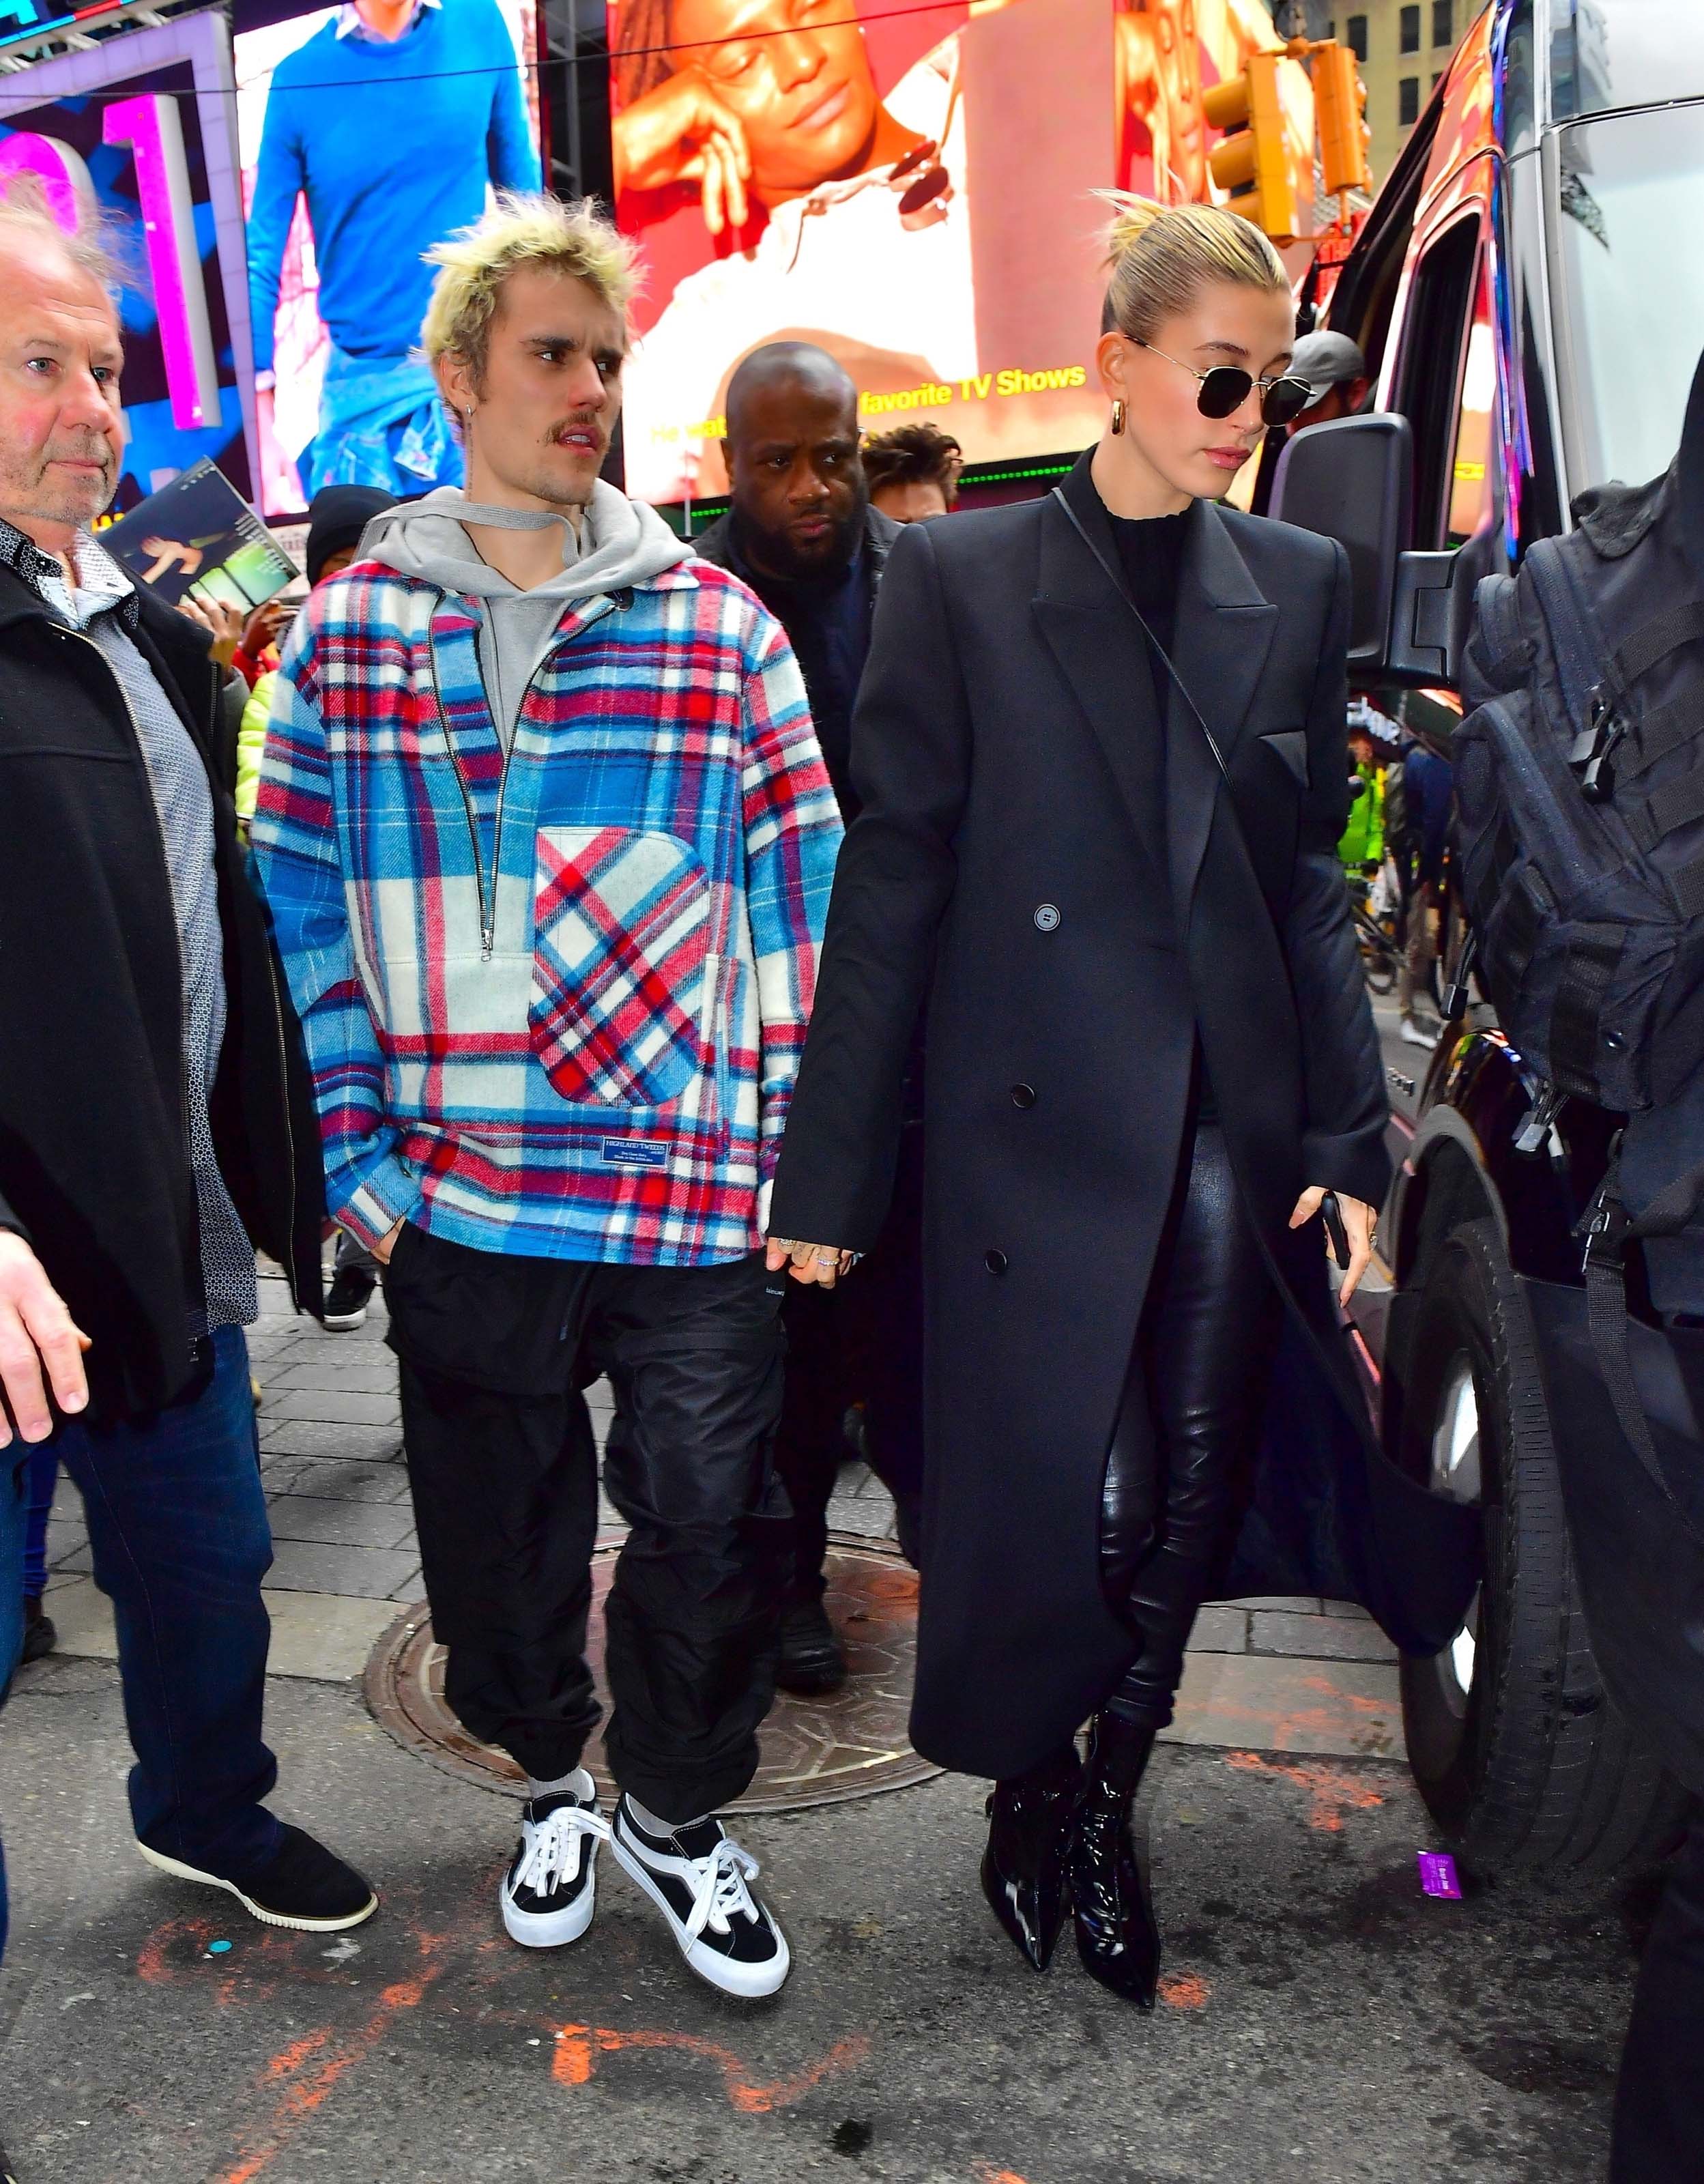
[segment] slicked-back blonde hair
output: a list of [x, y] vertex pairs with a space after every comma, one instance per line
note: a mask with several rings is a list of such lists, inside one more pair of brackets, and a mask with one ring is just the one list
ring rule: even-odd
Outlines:
[[1212, 281], [1226, 281], [1271, 293], [1290, 293], [1290, 281], [1273, 246], [1262, 231], [1235, 212], [1200, 203], [1167, 207], [1123, 192], [1100, 192], [1117, 209], [1107, 235], [1109, 285], [1102, 331], [1116, 330], [1134, 343], [1150, 342], [1163, 321], [1190, 309], [1201, 288]]
[[465, 359], [476, 385], [483, 376], [491, 327], [503, 285], [510, 274], [524, 268], [541, 268], [568, 274], [584, 281], [606, 306], [624, 318], [635, 287], [635, 248], [598, 210], [593, 198], [565, 202], [549, 194], [502, 192], [493, 210], [426, 253], [426, 261], [439, 267], [420, 334], [422, 348], [429, 364], [452, 352]]

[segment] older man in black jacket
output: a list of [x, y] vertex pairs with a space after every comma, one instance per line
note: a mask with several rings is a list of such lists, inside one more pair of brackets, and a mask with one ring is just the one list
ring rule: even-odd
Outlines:
[[376, 1907], [368, 1884], [314, 1840], [265, 1810], [276, 1768], [260, 1732], [269, 1623], [259, 1591], [271, 1552], [256, 1452], [243, 1325], [256, 1316], [255, 1244], [285, 1263], [299, 1298], [318, 1306], [320, 1175], [312, 1106], [260, 910], [243, 874], [231, 807], [213, 763], [220, 681], [195, 625], [134, 587], [85, 527], [111, 497], [121, 448], [120, 331], [102, 259], [85, 237], [69, 241], [31, 201], [0, 200], [0, 1465], [50, 1436], [85, 1502], [97, 1582], [114, 1602], [128, 1725], [137, 1757], [129, 1791], [142, 1855], [168, 1873], [225, 1889], [268, 1924], [326, 1930], [356, 1925]]
[[[859, 809], [850, 781], [851, 721], [870, 643], [877, 592], [899, 525], [871, 507], [860, 460], [857, 387], [836, 359], [809, 343], [778, 342], [757, 348], [732, 375], [726, 403], [732, 509], [694, 542], [698, 554], [741, 577], [782, 623], [801, 666], [819, 741], [844, 823], [849, 827]], [[775, 1446], [775, 1464], [794, 1507], [794, 1581], [783, 1621], [778, 1681], [798, 1693], [824, 1693], [844, 1680], [846, 1659], [824, 1605], [828, 1509], [841, 1448], [842, 1421], [854, 1397], [866, 1401], [867, 1453], [899, 1502], [902, 1539], [909, 1539], [921, 1482], [921, 1312], [915, 1145], [908, 1143], [891, 1220], [857, 1288], [843, 1295], [792, 1288], [783, 1311], [789, 1351], [785, 1399]]]

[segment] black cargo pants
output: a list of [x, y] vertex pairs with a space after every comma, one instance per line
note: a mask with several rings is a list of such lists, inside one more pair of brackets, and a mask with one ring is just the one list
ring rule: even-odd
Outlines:
[[757, 1731], [772, 1702], [780, 1604], [788, 1576], [789, 1518], [770, 1458], [782, 1393], [781, 1277], [766, 1276], [761, 1256], [695, 1269], [588, 1264], [481, 1252], [407, 1226], [385, 1273], [392, 1346], [398, 1356], [405, 1451], [435, 1635], [448, 1649], [446, 1698], [471, 1735], [505, 1749], [532, 1777], [552, 1780], [574, 1769], [600, 1714], [585, 1655], [598, 1513], [597, 1455], [582, 1388], [607, 1373], [616, 1410], [605, 1453], [604, 1485], [630, 1529], [606, 1607], [606, 1664], [613, 1705], [604, 1746], [617, 1781], [661, 1818], [679, 1822], [726, 1804], [746, 1789], [758, 1766]]

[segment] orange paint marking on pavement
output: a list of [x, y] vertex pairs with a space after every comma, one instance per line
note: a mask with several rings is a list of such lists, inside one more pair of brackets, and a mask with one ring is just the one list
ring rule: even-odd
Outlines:
[[1026, 2184], [1026, 2181], [1016, 2172], [1004, 2169], [996, 2169], [988, 2163], [978, 2160], [975, 2165], [973, 2174], [977, 2184]]
[[1198, 1975], [1188, 1973], [1172, 1973], [1162, 1975], [1158, 1983], [1159, 1997], [1167, 2007], [1194, 2013], [1205, 2008], [1211, 1992], [1209, 1983]]
[[287, 2047], [272, 2058], [266, 2067], [265, 2076], [269, 2081], [291, 2075], [302, 2068], [309, 2057], [326, 2045], [330, 2037], [330, 2028], [321, 2027]]
[[1226, 1764], [1239, 1771], [1271, 1773], [1286, 1777], [1308, 1791], [1314, 1801], [1308, 1819], [1309, 1827], [1322, 1832], [1334, 1833], [1342, 1831], [1344, 1810], [1368, 1810], [1382, 1806], [1385, 1797], [1366, 1785], [1328, 1768], [1285, 1763], [1250, 1752], [1232, 1752], [1226, 1755]]
[[568, 2025], [557, 2031], [552, 2075], [560, 2086], [582, 2086], [592, 2079], [599, 2054], [615, 2054], [627, 2050], [671, 2050], [695, 2055], [714, 2063], [722, 2075], [726, 2095], [734, 2109], [744, 2114], [766, 2114], [790, 2105], [826, 2079], [856, 2067], [869, 2055], [870, 2040], [859, 2035], [840, 2040], [824, 2055], [790, 2075], [766, 2086], [748, 2082], [745, 2064], [731, 2050], [701, 2036], [684, 2033]]
[[287, 2081], [261, 2142], [245, 2148], [235, 2165], [215, 2179], [215, 2184], [252, 2184], [281, 2153], [301, 2126], [320, 2109], [344, 2075], [361, 2062], [384, 2037], [400, 2013], [418, 2006], [432, 1982], [448, 1965], [443, 1956], [443, 1936], [418, 1933], [415, 1937], [426, 1964], [419, 1974], [382, 1988], [377, 2006], [365, 2023], [333, 2045], [329, 2028], [321, 2028], [293, 2042], [268, 2061], [259, 2082], [267, 2086]]

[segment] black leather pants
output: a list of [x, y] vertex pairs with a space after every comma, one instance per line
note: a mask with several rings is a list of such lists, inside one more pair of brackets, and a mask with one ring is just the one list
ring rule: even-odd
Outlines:
[[1220, 1127], [1203, 1120], [1189, 1137], [1133, 1354], [1104, 1479], [1101, 1541], [1101, 1577], [1116, 1610], [1129, 1622], [1137, 1644], [1128, 1668], [1105, 1703], [1105, 1712], [1135, 1730], [1155, 1731], [1170, 1724], [1189, 1632], [1225, 1542], [1250, 1466], [1282, 1306], [1237, 1190]]

